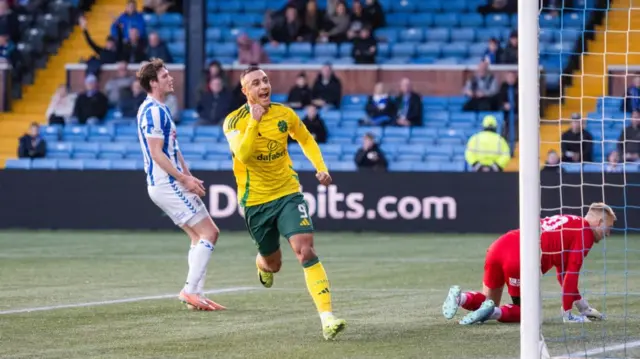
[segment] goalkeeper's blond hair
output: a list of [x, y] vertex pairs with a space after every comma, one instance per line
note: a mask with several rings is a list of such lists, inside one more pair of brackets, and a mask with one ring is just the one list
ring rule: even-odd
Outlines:
[[613, 221], [618, 220], [614, 212], [611, 207], [603, 202], [595, 202], [591, 204], [587, 213], [587, 216], [591, 216], [595, 217], [600, 218], [608, 217], [613, 219]]

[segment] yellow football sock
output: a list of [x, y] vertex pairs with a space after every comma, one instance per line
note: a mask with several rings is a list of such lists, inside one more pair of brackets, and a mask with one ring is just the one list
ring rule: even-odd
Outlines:
[[326, 273], [322, 264], [317, 257], [304, 263], [303, 264], [306, 284], [309, 292], [316, 306], [319, 313], [332, 313], [332, 308], [330, 286]]

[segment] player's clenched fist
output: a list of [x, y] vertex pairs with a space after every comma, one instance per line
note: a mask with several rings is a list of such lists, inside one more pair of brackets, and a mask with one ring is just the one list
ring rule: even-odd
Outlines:
[[318, 172], [316, 175], [316, 177], [321, 184], [325, 186], [327, 186], [331, 184], [332, 183], [332, 179], [328, 172]]
[[182, 184], [187, 190], [192, 192], [201, 197], [205, 195], [205, 189], [203, 185], [203, 181], [198, 179], [198, 178], [191, 176], [185, 176], [181, 181]]
[[250, 107], [250, 113], [253, 119], [254, 119], [259, 122], [264, 114], [265, 112], [265, 108], [258, 104], [252, 104]]

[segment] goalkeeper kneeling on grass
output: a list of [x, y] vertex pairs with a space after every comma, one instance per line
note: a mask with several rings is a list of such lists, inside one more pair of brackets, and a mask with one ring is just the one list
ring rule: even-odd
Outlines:
[[[583, 263], [594, 243], [600, 242], [605, 236], [609, 236], [616, 217], [612, 209], [604, 203], [592, 203], [585, 217], [570, 215], [556, 215], [541, 219], [541, 270], [543, 274], [555, 267], [557, 272], [557, 278], [562, 288], [562, 310], [564, 322], [579, 323], [605, 319], [603, 315], [595, 309], [579, 294], [578, 285], [579, 274]], [[452, 319], [460, 306], [470, 312], [458, 322], [465, 325], [493, 320], [516, 323], [520, 321], [520, 230], [511, 230], [492, 243], [486, 252], [482, 292], [462, 292], [460, 286], [452, 286], [442, 307], [442, 312], [445, 318]], [[513, 304], [499, 306], [505, 284]], [[571, 310], [574, 305], [580, 314], [574, 315]]]
[[476, 172], [502, 172], [511, 159], [509, 145], [503, 137], [496, 132], [497, 126], [497, 119], [492, 115], [486, 115], [483, 120], [483, 130], [473, 135], [468, 141], [465, 153], [465, 158], [469, 168]]

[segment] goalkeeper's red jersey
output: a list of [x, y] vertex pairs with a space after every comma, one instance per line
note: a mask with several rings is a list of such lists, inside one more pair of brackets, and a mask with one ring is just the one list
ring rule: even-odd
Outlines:
[[588, 254], [594, 243], [594, 234], [588, 222], [582, 217], [570, 215], [558, 215], [541, 219], [541, 270], [543, 274], [547, 272], [554, 266], [557, 271], [557, 278], [562, 287], [563, 299], [563, 310], [570, 310], [574, 302], [581, 299], [578, 287], [578, 278], [584, 259]]

